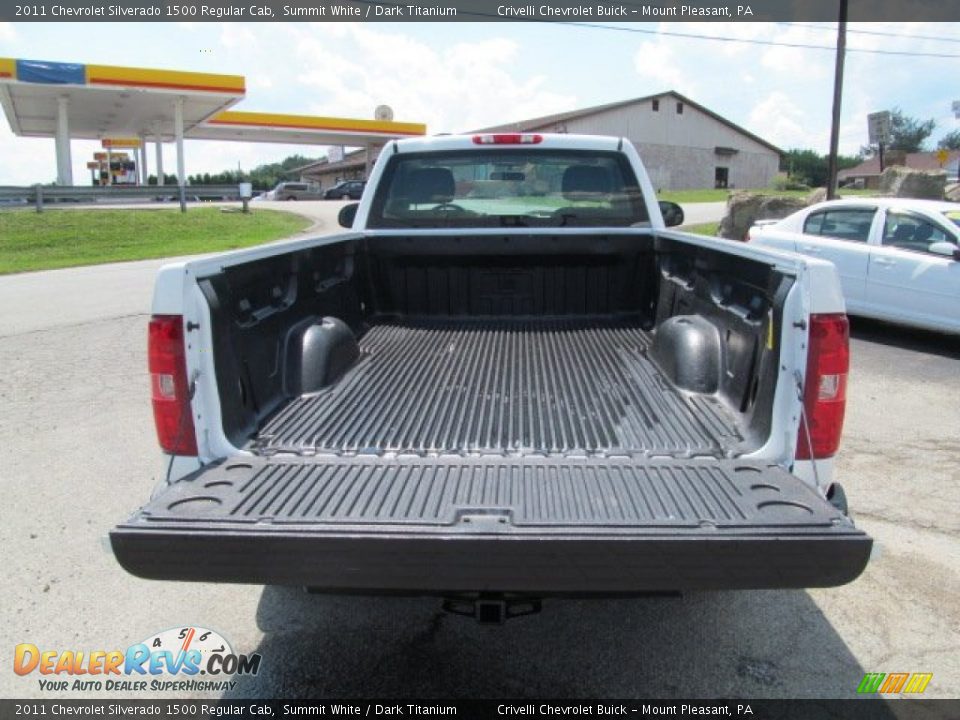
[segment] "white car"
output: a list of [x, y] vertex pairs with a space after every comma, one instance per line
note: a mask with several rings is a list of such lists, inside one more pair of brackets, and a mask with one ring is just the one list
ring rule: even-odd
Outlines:
[[829, 260], [838, 268], [848, 313], [934, 330], [960, 333], [960, 205], [948, 202], [897, 198], [859, 198], [823, 202], [806, 208], [776, 222], [760, 221], [751, 228], [747, 236], [748, 242]]

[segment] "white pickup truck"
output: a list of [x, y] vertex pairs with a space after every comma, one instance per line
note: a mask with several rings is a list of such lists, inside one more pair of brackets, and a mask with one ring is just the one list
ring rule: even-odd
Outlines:
[[842, 430], [848, 367], [848, 327], [835, 268], [821, 260], [666, 229], [683, 221], [679, 206], [658, 201], [633, 145], [619, 138], [494, 133], [389, 142], [375, 165], [363, 200], [340, 211], [346, 233], [271, 245], [165, 266], [158, 275], [149, 332], [149, 365], [156, 425], [167, 477], [141, 509], [111, 532], [113, 552], [125, 569], [144, 578], [302, 585], [327, 592], [435, 594], [483, 618], [503, 619], [524, 603], [558, 595], [599, 596], [696, 589], [834, 586], [856, 579], [867, 563], [872, 540], [853, 525], [831, 468]]

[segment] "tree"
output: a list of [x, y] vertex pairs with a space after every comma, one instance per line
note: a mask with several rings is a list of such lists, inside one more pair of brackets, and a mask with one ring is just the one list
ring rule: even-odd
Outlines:
[[217, 173], [205, 173], [191, 176], [187, 179], [190, 185], [236, 185], [241, 182], [250, 182], [255, 190], [269, 190], [275, 187], [278, 183], [288, 179], [293, 175], [290, 171], [296, 168], [315, 162], [315, 160], [298, 154], [290, 156], [280, 162], [261, 165], [248, 172], [242, 173], [236, 170], [228, 170]]
[[944, 136], [938, 143], [938, 148], [949, 150], [960, 150], [960, 129], [957, 129]]
[[[166, 185], [178, 185], [178, 179], [176, 175], [172, 175], [164, 173], [164, 180]], [[148, 176], [148, 185], [157, 185], [157, 176], [152, 174]]]
[[[826, 187], [828, 168], [828, 156], [820, 154], [813, 150], [790, 149], [785, 157], [785, 168], [790, 178], [812, 187]], [[858, 165], [862, 159], [857, 156], [838, 156], [838, 169], [844, 169]]]
[[301, 155], [292, 155], [279, 162], [259, 166], [250, 171], [249, 178], [255, 189], [262, 190], [269, 190], [285, 179], [289, 179], [291, 170], [315, 162], [315, 160]]
[[[926, 139], [931, 135], [936, 125], [935, 119], [930, 119], [923, 121], [906, 115], [898, 108], [893, 108], [891, 112], [891, 129], [889, 142], [884, 145], [885, 152], [892, 151], [904, 153], [924, 152]], [[876, 155], [878, 150], [877, 145], [872, 144], [861, 147], [861, 152], [868, 156]]]

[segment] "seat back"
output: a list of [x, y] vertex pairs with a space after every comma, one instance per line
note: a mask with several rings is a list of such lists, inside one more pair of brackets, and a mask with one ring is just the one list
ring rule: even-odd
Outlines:
[[603, 199], [610, 194], [613, 188], [613, 180], [607, 168], [589, 165], [573, 165], [565, 169], [562, 179], [561, 186], [562, 193], [565, 199], [574, 201], [588, 199]]
[[409, 182], [410, 192], [409, 203], [414, 204], [448, 203], [455, 197], [455, 184], [453, 175], [449, 168], [431, 167], [418, 169], [410, 173]]

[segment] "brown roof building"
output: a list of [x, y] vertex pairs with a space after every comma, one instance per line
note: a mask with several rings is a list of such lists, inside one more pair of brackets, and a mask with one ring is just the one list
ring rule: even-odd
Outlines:
[[[953, 150], [947, 152], [947, 159], [942, 165], [935, 151], [902, 154], [898, 157], [885, 158], [884, 167], [899, 165], [916, 170], [930, 171], [943, 170], [947, 173], [948, 181], [958, 179], [958, 163], [960, 163], [960, 150]], [[852, 168], [844, 170], [838, 172], [838, 180], [843, 184], [851, 184], [855, 183], [864, 187], [875, 189], [879, 186], [880, 168], [879, 157], [873, 157]]]

